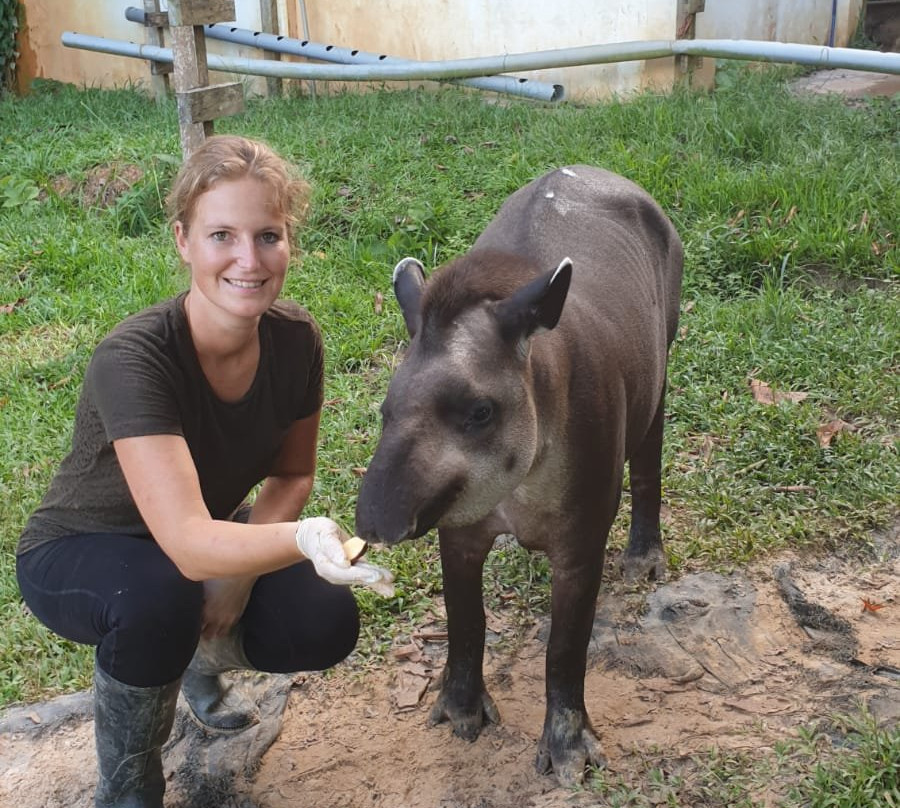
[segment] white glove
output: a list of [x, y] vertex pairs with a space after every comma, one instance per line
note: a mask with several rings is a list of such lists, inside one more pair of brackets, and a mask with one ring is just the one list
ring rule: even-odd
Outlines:
[[352, 565], [345, 555], [343, 544], [349, 537], [336, 522], [326, 517], [313, 517], [300, 520], [295, 536], [298, 550], [312, 562], [318, 575], [330, 583], [342, 585], [358, 584], [367, 586], [383, 596], [390, 597], [394, 595], [393, 576], [391, 572], [368, 562], [360, 561]]

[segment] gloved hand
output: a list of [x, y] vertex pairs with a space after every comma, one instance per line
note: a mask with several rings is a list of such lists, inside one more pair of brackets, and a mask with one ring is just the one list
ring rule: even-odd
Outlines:
[[318, 575], [330, 583], [343, 585], [358, 584], [367, 586], [383, 596], [389, 597], [394, 595], [393, 576], [391, 572], [368, 562], [359, 561], [352, 566], [344, 553], [343, 544], [349, 537], [336, 522], [326, 517], [310, 517], [300, 521], [295, 535], [298, 550], [312, 562]]

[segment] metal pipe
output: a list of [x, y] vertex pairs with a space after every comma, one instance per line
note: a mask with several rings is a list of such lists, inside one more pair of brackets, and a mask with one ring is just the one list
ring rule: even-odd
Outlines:
[[[306, 58], [342, 64], [375, 64], [414, 65], [423, 63], [386, 55], [299, 40], [269, 33], [253, 31], [224, 24], [209, 24], [204, 27], [204, 33], [208, 38]], [[556, 102], [564, 98], [564, 87], [559, 84], [550, 84], [518, 77], [498, 75], [464, 79], [449, 79], [450, 82], [489, 91], [527, 97], [536, 100]], [[143, 10], [135, 7], [128, 7], [125, 12], [126, 19], [133, 22], [143, 23], [145, 16]]]
[[[740, 40], [657, 40], [644, 42], [630, 42], [467, 59], [404, 64], [350, 65], [304, 64], [207, 55], [208, 68], [217, 71], [301, 79], [349, 81], [404, 80], [441, 80], [561, 67], [662, 58], [678, 54], [759, 61], [790, 62], [832, 68], [838, 67], [895, 74], [900, 74], [900, 54], [786, 43]], [[163, 62], [173, 62], [172, 50], [64, 31], [61, 42], [67, 46]]]

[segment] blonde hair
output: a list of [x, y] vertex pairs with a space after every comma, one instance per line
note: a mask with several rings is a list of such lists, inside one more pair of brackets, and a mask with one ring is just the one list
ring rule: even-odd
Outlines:
[[165, 200], [171, 222], [180, 221], [185, 230], [189, 229], [199, 197], [220, 182], [251, 178], [264, 183], [271, 189], [271, 204], [274, 212], [285, 217], [293, 243], [296, 228], [302, 221], [307, 211], [310, 192], [308, 184], [296, 174], [294, 169], [267, 144], [239, 136], [229, 135], [219, 135], [210, 137], [184, 161]]

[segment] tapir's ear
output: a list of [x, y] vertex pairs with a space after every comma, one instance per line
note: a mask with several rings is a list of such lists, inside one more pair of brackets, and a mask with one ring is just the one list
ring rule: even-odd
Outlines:
[[395, 294], [400, 306], [410, 337], [414, 337], [420, 326], [421, 320], [421, 302], [422, 294], [425, 284], [424, 266], [414, 258], [408, 257], [401, 260], [393, 269], [392, 283]]
[[571, 281], [572, 269], [572, 261], [567, 257], [562, 260], [556, 270], [545, 274], [521, 288], [508, 298], [497, 304], [496, 311], [503, 336], [508, 339], [524, 339], [541, 330], [549, 330], [556, 326], [561, 315]]

